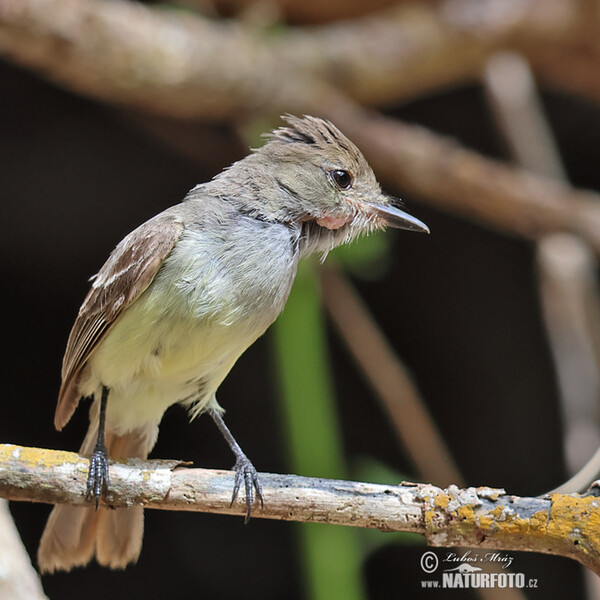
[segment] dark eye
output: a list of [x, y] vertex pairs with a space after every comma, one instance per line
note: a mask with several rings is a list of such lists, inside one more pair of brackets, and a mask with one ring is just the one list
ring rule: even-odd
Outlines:
[[352, 175], [348, 172], [344, 170], [331, 170], [331, 175], [336, 185], [341, 189], [345, 190], [349, 189], [352, 185]]

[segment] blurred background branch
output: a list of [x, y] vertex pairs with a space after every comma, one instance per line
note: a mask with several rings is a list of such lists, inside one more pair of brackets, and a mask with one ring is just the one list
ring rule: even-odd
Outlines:
[[[600, 424], [598, 418], [598, 363], [594, 355], [595, 343], [600, 334], [597, 320], [589, 318], [600, 310], [600, 298], [595, 280], [594, 261], [591, 250], [585, 241], [572, 234], [554, 233], [541, 238], [538, 245], [538, 263], [543, 311], [559, 380], [564, 427], [563, 442], [568, 471], [572, 476], [580, 470], [600, 446]], [[504, 52], [492, 57], [487, 66], [484, 80], [493, 112], [515, 160], [528, 170], [564, 182], [567, 177], [550, 127], [545, 118], [541, 101], [537, 94], [534, 78], [527, 62], [520, 55]], [[574, 478], [562, 486], [565, 492], [584, 492], [600, 474], [600, 465], [592, 478], [577, 484]], [[590, 597], [600, 598], [600, 587], [598, 578], [590, 574], [587, 578]]]
[[6, 55], [75, 89], [112, 102], [134, 103], [157, 112], [163, 111], [182, 116], [236, 117], [260, 106], [284, 104], [293, 111], [295, 89], [300, 103], [315, 95], [318, 81], [329, 83], [363, 104], [377, 105], [410, 98], [477, 79], [490, 56], [500, 48], [518, 50], [546, 78], [560, 84], [579, 85], [577, 92], [595, 97], [594, 79], [575, 77], [579, 70], [566, 58], [585, 53], [589, 60], [579, 67], [591, 69], [600, 49], [596, 33], [600, 18], [593, 3], [545, 0], [498, 2], [491, 0], [451, 0], [436, 2], [409, 2], [353, 20], [345, 19], [326, 25], [257, 31], [233, 20], [224, 22], [207, 19], [197, 14], [118, 0], [4, 0], [0, 3], [1, 45]]

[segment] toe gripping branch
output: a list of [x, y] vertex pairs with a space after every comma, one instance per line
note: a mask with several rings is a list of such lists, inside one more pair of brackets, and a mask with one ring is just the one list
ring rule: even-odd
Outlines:
[[234, 467], [236, 473], [232, 497], [231, 506], [236, 499], [243, 482], [246, 496], [246, 502], [247, 510], [244, 521], [245, 525], [250, 520], [252, 507], [254, 502], [254, 491], [256, 491], [256, 497], [260, 500], [261, 508], [264, 504], [260, 481], [257, 470], [242, 450], [225, 423], [221, 415], [216, 410], [209, 410], [210, 414], [215, 423], [230, 447], [235, 456], [236, 460]]
[[[246, 497], [247, 510], [244, 522], [248, 523], [250, 519], [255, 496], [260, 500], [260, 505], [264, 506], [261, 484], [257, 470], [242, 450], [218, 412], [211, 410], [210, 414], [235, 456], [236, 461], [234, 467], [236, 473], [231, 503], [235, 501], [243, 484]], [[107, 495], [109, 486], [109, 469], [108, 454], [105, 442], [105, 423], [109, 388], [103, 387], [102, 392], [98, 428], [98, 435], [96, 444], [90, 458], [86, 490], [86, 499], [95, 498], [96, 511], [98, 509], [100, 497]]]

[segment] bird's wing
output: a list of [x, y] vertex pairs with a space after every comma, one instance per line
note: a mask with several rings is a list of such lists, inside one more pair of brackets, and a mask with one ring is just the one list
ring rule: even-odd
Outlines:
[[125, 237], [118, 245], [93, 280], [92, 286], [81, 307], [68, 339], [62, 367], [62, 381], [55, 416], [55, 427], [60, 430], [69, 421], [79, 402], [78, 379], [86, 361], [121, 313], [137, 299], [153, 280], [162, 264], [182, 234], [184, 227], [170, 212], [166, 211], [149, 220]]

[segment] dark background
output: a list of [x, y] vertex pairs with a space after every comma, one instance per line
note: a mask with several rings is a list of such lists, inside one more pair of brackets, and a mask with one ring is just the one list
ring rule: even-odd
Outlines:
[[[81, 408], [62, 433], [55, 432], [52, 423], [60, 376], [60, 364], [68, 333], [92, 276], [124, 234], [154, 214], [181, 200], [187, 191], [245, 153], [244, 146], [227, 126], [198, 124], [197, 133], [207, 139], [205, 163], [185, 158], [130, 122], [129, 116], [71, 95], [19, 69], [0, 62], [0, 196], [2, 203], [2, 385], [0, 415], [0, 442], [77, 450], [87, 427], [87, 406]], [[536, 495], [565, 480], [555, 377], [543, 328], [534, 265], [535, 245], [432, 210], [398, 190], [387, 190], [404, 198], [408, 210], [429, 224], [433, 235], [395, 234], [391, 267], [377, 282], [355, 282], [400, 356], [411, 370], [469, 485], [495, 485], [515, 494]], [[300, 599], [302, 563], [294, 546], [295, 524], [255, 519], [245, 528], [240, 518], [146, 510], [146, 532], [139, 564], [119, 573], [92, 566], [43, 578], [44, 589], [51, 599], [138, 597]], [[226, 409], [230, 428], [260, 471], [287, 472], [279, 425], [271, 341], [268, 334], [245, 353], [220, 389], [219, 400]], [[346, 451], [350, 461], [360, 456], [370, 456], [415, 479], [387, 420], [333, 332], [330, 337]], [[505, 155], [479, 88], [453, 90], [388, 112], [454, 136], [485, 154]], [[546, 91], [543, 98], [572, 182], [581, 187], [600, 187], [597, 164], [598, 112], [590, 106]], [[421, 591], [419, 559], [426, 546], [389, 544], [368, 556], [365, 573], [370, 598], [456, 598], [468, 595]], [[231, 453], [209, 418], [189, 424], [185, 411], [173, 406], [165, 415], [154, 457], [194, 460], [198, 466], [231, 468]], [[575, 598], [582, 594], [581, 571], [573, 561], [547, 556], [514, 553], [513, 569], [539, 581], [539, 591], [527, 593], [530, 598]], [[11, 509], [28, 551], [34, 558], [49, 506], [11, 503]]]

